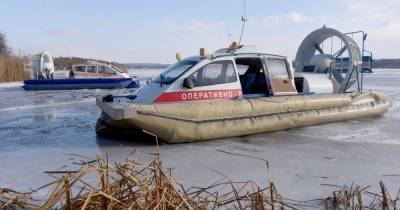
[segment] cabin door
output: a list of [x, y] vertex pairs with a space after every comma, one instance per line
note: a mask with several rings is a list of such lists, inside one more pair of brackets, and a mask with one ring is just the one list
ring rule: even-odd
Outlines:
[[242, 93], [235, 69], [234, 64], [232, 60], [221, 60], [209, 63], [204, 66], [200, 68], [189, 76], [193, 84], [192, 88], [183, 93], [182, 98], [188, 100], [206, 100], [223, 99], [234, 98], [242, 95]]
[[291, 73], [290, 68], [288, 64], [285, 59], [277, 58], [267, 58], [266, 60], [267, 68], [272, 88], [273, 94], [276, 95], [293, 95], [297, 94], [297, 92], [295, 86], [293, 82], [293, 76]]
[[243, 94], [245, 98], [264, 97], [271, 96], [272, 94], [269, 82], [267, 79], [267, 75], [265, 66], [261, 57], [239, 57], [235, 59], [236, 67], [238, 71], [239, 76]]

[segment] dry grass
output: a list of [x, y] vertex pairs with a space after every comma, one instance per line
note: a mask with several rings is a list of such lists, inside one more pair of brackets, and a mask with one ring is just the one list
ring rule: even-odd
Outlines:
[[387, 210], [391, 209], [395, 210], [399, 207], [397, 203], [400, 199], [400, 189], [397, 194], [396, 197], [392, 197], [388, 191], [384, 183], [381, 180], [379, 183], [380, 192], [376, 193], [368, 191], [369, 187], [354, 186], [346, 187], [347, 186], [342, 187], [334, 185], [329, 185], [340, 189], [332, 193], [332, 196], [326, 198], [321, 201], [323, 201], [324, 209], [353, 209], [357, 210], [378, 209]]
[[0, 56], [0, 82], [19, 81], [29, 79], [29, 73], [24, 69], [25, 58], [17, 56]]
[[2, 33], [0, 31], [0, 82], [19, 81], [24, 80], [29, 78], [29, 73], [25, 71], [24, 64], [26, 59], [22, 56], [16, 56], [12, 55], [12, 51], [7, 45], [6, 40], [6, 36]]
[[[0, 189], [0, 207], [14, 209], [22, 208], [31, 209], [39, 208], [44, 209], [207, 209], [224, 208], [247, 209], [273, 209], [294, 208], [289, 204], [285, 203], [274, 187], [273, 182], [269, 188], [261, 189], [248, 182], [236, 182], [224, 180], [204, 188], [193, 188], [186, 190], [173, 180], [169, 172], [164, 169], [158, 156], [148, 164], [140, 164], [130, 157], [118, 163], [110, 164], [107, 159], [96, 159], [82, 162], [80, 170], [74, 171], [48, 171], [47, 173], [54, 175], [61, 175], [57, 180], [43, 187], [51, 187], [52, 189], [45, 201], [32, 200], [32, 193], [21, 193], [8, 189]], [[88, 182], [87, 176], [96, 176], [96, 181]]]
[[72, 65], [77, 64], [83, 64], [87, 63], [88, 59], [81, 58], [77, 57], [54, 57], [53, 59], [55, 67], [58, 68], [68, 68], [68, 69], [72, 68]]
[[[57, 180], [30, 192], [22, 193], [9, 189], [0, 189], [0, 209], [90, 209], [158, 209], [162, 210], [177, 209], [242, 209], [262, 210], [289, 209], [352, 209], [356, 210], [367, 209], [397, 209], [397, 202], [399, 198], [399, 192], [395, 198], [390, 196], [384, 184], [380, 183], [381, 193], [372, 193], [367, 191], [368, 187], [353, 186], [349, 187], [329, 185], [340, 189], [334, 192], [332, 197], [303, 202], [283, 198], [278, 192], [273, 182], [268, 177], [269, 185], [263, 188], [251, 182], [235, 182], [223, 174], [224, 178], [206, 187], [194, 187], [187, 189], [173, 180], [171, 173], [163, 167], [159, 154], [158, 146], [155, 158], [150, 163], [144, 164], [136, 161], [137, 151], [133, 151], [125, 160], [111, 164], [107, 157], [94, 159], [72, 154], [81, 161], [73, 163], [79, 166], [79, 170], [69, 171], [45, 171]], [[51, 188], [45, 200], [39, 200], [33, 198], [34, 193], [46, 188]], [[267, 174], [269, 173], [268, 163], [266, 160]], [[256, 158], [250, 156], [240, 155], [245, 157]], [[232, 155], [239, 155], [232, 153], [228, 153]], [[368, 203], [366, 197], [370, 198]]]
[[[173, 180], [169, 172], [164, 169], [159, 156], [147, 164], [138, 163], [135, 159], [133, 154], [119, 163], [110, 164], [107, 158], [90, 160], [81, 160], [79, 164], [81, 168], [75, 171], [49, 171], [45, 173], [58, 177], [56, 180], [32, 192], [22, 193], [7, 189], [0, 189], [0, 209], [132, 209], [251, 209], [255, 210], [276, 209], [307, 209], [311, 208], [326, 209], [396, 209], [396, 202], [399, 198], [392, 199], [388, 193], [385, 186], [381, 183], [381, 192], [377, 193], [367, 192], [368, 188], [354, 187], [343, 187], [339, 190], [334, 192], [332, 197], [306, 202], [301, 202], [282, 198], [276, 189], [273, 182], [269, 181], [269, 186], [262, 188], [251, 182], [235, 182], [226, 178], [206, 187], [193, 187], [187, 190]], [[51, 188], [50, 192], [45, 200], [36, 200], [32, 197], [33, 193], [44, 188]], [[374, 196], [369, 203], [364, 200], [365, 196]]]

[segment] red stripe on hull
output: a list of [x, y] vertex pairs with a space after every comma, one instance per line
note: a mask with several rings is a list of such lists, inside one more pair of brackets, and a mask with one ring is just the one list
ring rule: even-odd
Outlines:
[[234, 89], [230, 90], [209, 90], [193, 91], [171, 92], [166, 92], [161, 95], [155, 100], [152, 102], [155, 103], [175, 102], [188, 101], [207, 100], [224, 99], [228, 99], [243, 95], [241, 89]]

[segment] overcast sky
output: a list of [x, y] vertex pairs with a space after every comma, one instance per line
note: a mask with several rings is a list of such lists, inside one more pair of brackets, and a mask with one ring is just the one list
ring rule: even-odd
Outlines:
[[[180, 52], [185, 56], [197, 54], [199, 48], [204, 47], [212, 51], [229, 45], [232, 40], [237, 40], [240, 34], [243, 0], [146, 0], [136, 1], [132, 0], [120, 1], [80, 0], [34, 1], [10, 0], [0, 2], [0, 30], [7, 35], [9, 44], [15, 52], [32, 53], [47, 50], [55, 56], [76, 56], [101, 59], [120, 62], [155, 62], [170, 63], [175, 61], [175, 52]], [[363, 30], [368, 33], [367, 48], [374, 52], [376, 58], [400, 58], [400, 0], [279, 0], [247, 0], [247, 15], [249, 20], [242, 43], [257, 44], [259, 51], [280, 54], [294, 57], [300, 43], [307, 34], [325, 24], [344, 32]]]

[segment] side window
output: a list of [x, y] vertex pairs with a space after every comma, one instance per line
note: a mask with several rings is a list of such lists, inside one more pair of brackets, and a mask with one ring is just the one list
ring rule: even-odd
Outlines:
[[271, 77], [274, 78], [284, 79], [288, 79], [290, 78], [289, 75], [285, 60], [279, 59], [267, 59], [267, 63], [269, 72]]
[[103, 73], [104, 75], [105, 71], [105, 67], [103, 66], [98, 66], [98, 73]]
[[112, 69], [108, 67], [104, 67], [105, 69], [105, 73], [108, 74], [116, 74], [116, 72]]
[[117, 73], [113, 70], [105, 66], [98, 66], [98, 73], [109, 74], [115, 74]]
[[86, 66], [76, 66], [75, 68], [74, 66], [74, 71], [81, 72], [85, 72], [86, 70]]
[[234, 67], [232, 61], [218, 61], [206, 65], [201, 68], [191, 75], [193, 82], [195, 87], [203, 86], [214, 85], [225, 83], [229, 83], [237, 81], [237, 79]]
[[87, 66], [87, 72], [92, 73], [97, 73], [96, 66]]

